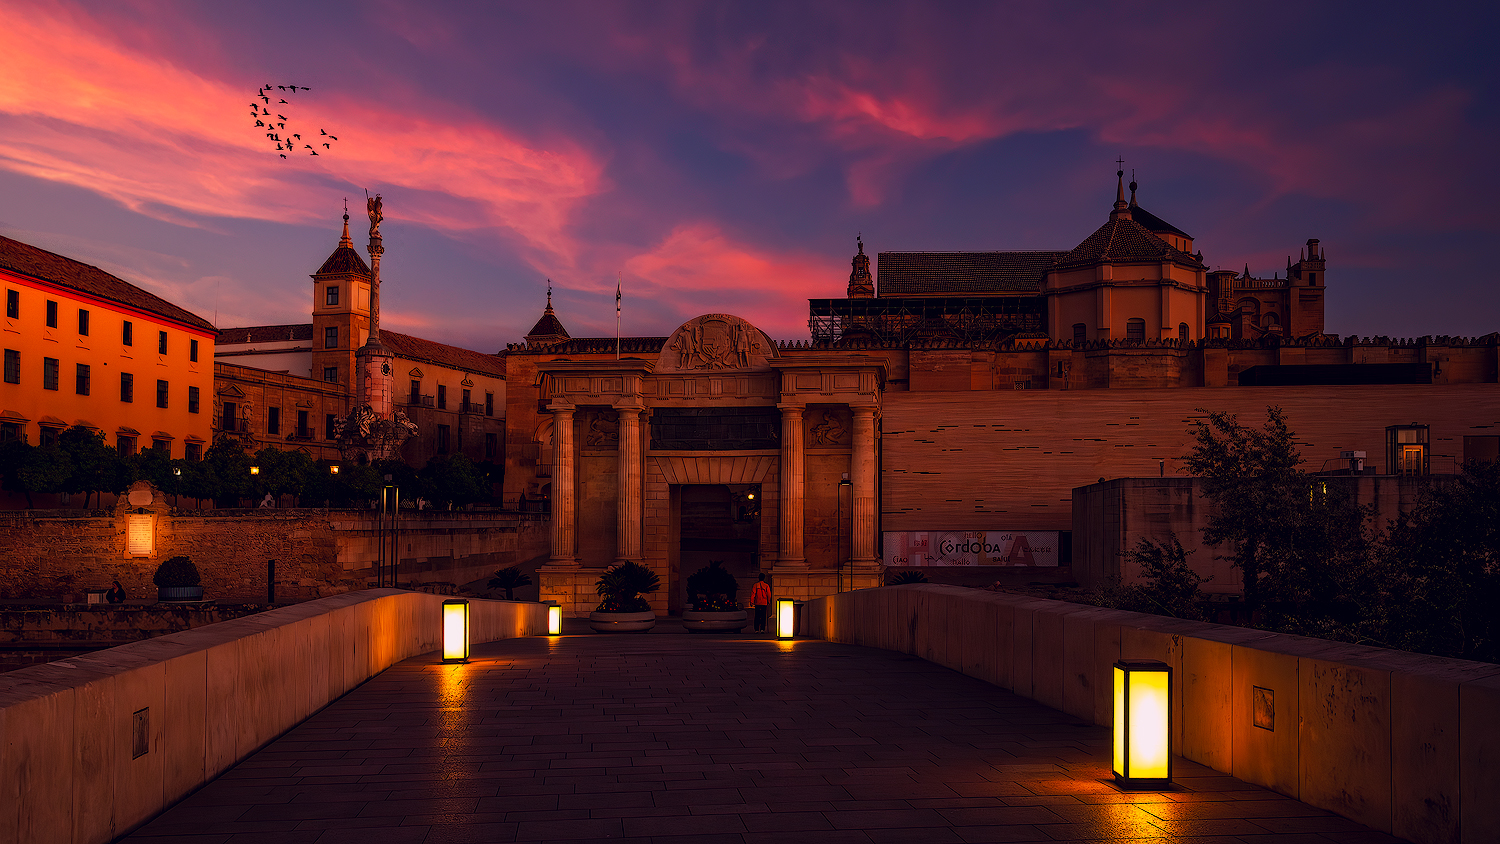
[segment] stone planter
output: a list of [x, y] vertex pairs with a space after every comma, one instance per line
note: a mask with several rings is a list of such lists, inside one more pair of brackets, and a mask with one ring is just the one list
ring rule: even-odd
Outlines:
[[649, 611], [625, 613], [595, 611], [589, 614], [589, 626], [596, 632], [607, 633], [646, 632], [655, 626], [655, 612]]
[[739, 632], [749, 625], [748, 614], [743, 608], [729, 611], [708, 611], [684, 610], [682, 617], [683, 627], [691, 632]]
[[199, 586], [186, 586], [182, 587], [158, 587], [158, 602], [198, 602], [203, 600], [203, 588]]

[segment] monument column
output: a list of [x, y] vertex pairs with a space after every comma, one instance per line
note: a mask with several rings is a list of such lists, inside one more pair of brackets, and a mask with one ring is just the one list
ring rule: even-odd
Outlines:
[[575, 405], [564, 400], [557, 400], [547, 406], [553, 415], [553, 454], [551, 508], [551, 555], [548, 565], [552, 567], [576, 567], [578, 563], [574, 550], [576, 546], [576, 512], [575, 463], [573, 441], [573, 424]]
[[803, 426], [804, 407], [799, 405], [779, 404], [782, 416], [780, 467], [780, 554], [776, 564], [777, 568], [806, 568], [807, 564], [804, 554], [805, 492], [805, 464]]
[[617, 457], [618, 461], [617, 546], [617, 562], [632, 561], [641, 562], [643, 508], [643, 473], [640, 420], [643, 408], [638, 402], [614, 406], [618, 415], [618, 440]]
[[878, 563], [876, 541], [876, 491], [875, 422], [876, 408], [872, 406], [855, 406], [851, 408], [853, 415], [853, 444], [851, 459], [852, 506], [850, 560], [852, 566], [874, 566]]

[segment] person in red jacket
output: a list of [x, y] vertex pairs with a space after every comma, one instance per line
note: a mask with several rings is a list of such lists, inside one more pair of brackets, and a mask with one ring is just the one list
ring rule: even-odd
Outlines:
[[754, 610], [754, 632], [765, 632], [768, 609], [771, 601], [771, 589], [764, 574], [761, 574], [751, 593], [751, 603]]

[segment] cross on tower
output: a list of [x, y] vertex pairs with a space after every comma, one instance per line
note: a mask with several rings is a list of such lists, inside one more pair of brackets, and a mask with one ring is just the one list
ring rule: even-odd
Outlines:
[[1122, 158], [1117, 158], [1117, 165], [1120, 165], [1119, 166], [1122, 171], [1123, 167], [1123, 158], [1121, 157]]

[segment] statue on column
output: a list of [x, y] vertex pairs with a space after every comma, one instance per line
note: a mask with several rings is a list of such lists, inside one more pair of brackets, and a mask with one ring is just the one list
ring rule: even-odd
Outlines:
[[383, 219], [382, 200], [380, 193], [372, 197], [367, 197], [367, 209], [370, 220], [370, 238], [377, 239], [381, 237], [379, 228]]

